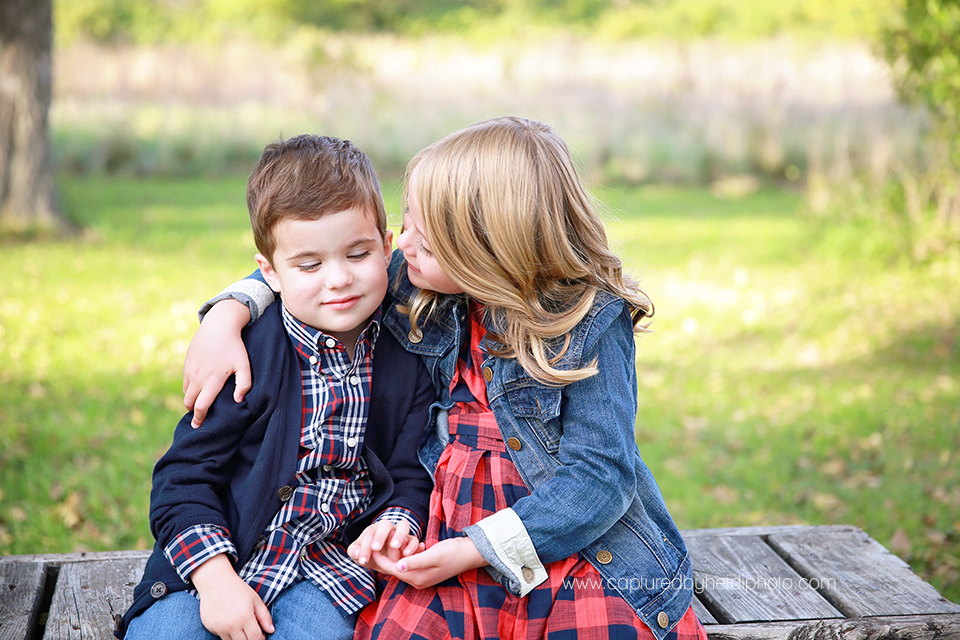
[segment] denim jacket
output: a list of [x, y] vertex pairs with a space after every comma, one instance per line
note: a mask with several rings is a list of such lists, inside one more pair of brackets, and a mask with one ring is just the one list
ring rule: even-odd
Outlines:
[[[531, 494], [465, 530], [489, 564], [488, 571], [510, 592], [523, 596], [547, 577], [543, 565], [578, 553], [598, 570], [608, 587], [619, 593], [658, 638], [662, 640], [691, 605], [693, 585], [691, 559], [653, 476], [641, 458], [635, 441], [636, 397], [635, 343], [629, 310], [622, 299], [600, 291], [591, 310], [572, 331], [570, 346], [557, 367], [571, 370], [597, 362], [599, 374], [564, 386], [549, 386], [532, 379], [514, 359], [489, 357], [483, 362], [488, 399], [513, 462]], [[432, 474], [448, 439], [446, 412], [452, 405], [449, 390], [467, 317], [467, 302], [464, 296], [445, 296], [432, 318], [418, 323], [419, 333], [412, 332], [408, 316], [396, 308], [405, 304], [417, 290], [408, 280], [402, 253], [395, 251], [390, 269], [394, 300], [381, 321], [407, 350], [422, 356], [440, 396], [431, 409], [431, 426], [425, 431], [420, 450], [421, 461]], [[248, 298], [254, 320], [259, 312]]]

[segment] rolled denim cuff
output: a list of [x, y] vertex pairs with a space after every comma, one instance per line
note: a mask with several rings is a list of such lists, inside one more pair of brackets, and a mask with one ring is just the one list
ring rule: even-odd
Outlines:
[[489, 564], [488, 571], [509, 591], [523, 597], [547, 579], [547, 573], [520, 518], [513, 509], [507, 508], [483, 519], [476, 524], [466, 528], [464, 532], [474, 543], [481, 554]]
[[251, 317], [249, 324], [253, 324], [275, 299], [275, 294], [269, 286], [259, 280], [248, 278], [230, 285], [217, 295], [203, 304], [199, 312], [199, 317], [201, 322], [206, 314], [217, 302], [227, 299], [233, 299], [244, 304], [249, 308]]

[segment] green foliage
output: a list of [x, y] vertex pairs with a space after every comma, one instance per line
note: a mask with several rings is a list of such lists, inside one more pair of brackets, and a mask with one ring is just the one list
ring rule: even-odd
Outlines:
[[948, 134], [956, 137], [960, 123], [960, 0], [905, 0], [901, 22], [884, 34], [884, 48], [887, 58], [894, 66], [901, 96], [910, 101], [920, 102], [929, 108], [941, 125], [949, 128]]
[[55, 26], [61, 46], [83, 39], [105, 42], [215, 41], [228, 35], [247, 34], [272, 42], [303, 25], [323, 31], [373, 31], [397, 33], [452, 32], [485, 39], [495, 32], [501, 36], [535, 31], [542, 28], [574, 32], [615, 39], [641, 37], [669, 38], [728, 37], [740, 39], [784, 35], [819, 38], [872, 39], [888, 22], [894, 11], [893, 0], [743, 0], [733, 3], [723, 0], [472, 0], [329, 0], [325, 2], [298, 0], [55, 0]]
[[900, 159], [895, 168], [896, 176], [866, 176], [860, 175], [812, 176], [808, 184], [808, 201], [827, 244], [845, 246], [856, 254], [879, 258], [888, 262], [905, 260], [923, 264], [942, 255], [960, 253], [960, 37], [960, 0], [905, 0], [899, 20], [884, 29], [880, 44], [892, 68], [894, 80], [902, 98], [909, 103], [922, 105], [929, 112], [932, 122], [921, 159], [915, 163]]
[[[663, 489], [671, 511], [682, 528], [803, 523], [851, 523], [894, 550], [952, 600], [960, 600], [960, 344], [960, 298], [944, 293], [960, 290], [960, 259], [935, 263], [930, 269], [882, 268], [853, 256], [812, 251], [795, 195], [764, 190], [742, 199], [718, 199], [708, 192], [647, 187], [597, 192], [613, 212], [606, 226], [615, 248], [657, 304], [654, 333], [638, 338], [639, 413], [636, 432], [640, 451]], [[167, 446], [182, 411], [181, 368], [200, 302], [252, 268], [254, 248], [245, 209], [243, 178], [187, 180], [60, 176], [64, 206], [90, 230], [83, 241], [3, 246], [14, 276], [0, 280], [0, 554], [146, 548], [152, 543], [146, 519], [152, 466]], [[399, 222], [399, 188], [384, 185], [393, 226]]]

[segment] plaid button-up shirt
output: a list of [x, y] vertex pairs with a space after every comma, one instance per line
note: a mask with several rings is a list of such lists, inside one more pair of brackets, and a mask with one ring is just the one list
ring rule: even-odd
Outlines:
[[[290, 495], [262, 535], [255, 554], [238, 572], [268, 606], [284, 588], [306, 577], [329, 595], [332, 603], [350, 615], [375, 599], [375, 583], [372, 573], [351, 560], [339, 535], [345, 525], [370, 504], [372, 485], [362, 454], [372, 375], [373, 350], [380, 328], [380, 310], [359, 336], [353, 361], [340, 341], [296, 320], [283, 308], [283, 323], [300, 358], [303, 395], [297, 487], [290, 487]], [[228, 532], [216, 525], [196, 525], [180, 533], [165, 547], [165, 554], [185, 581], [198, 566], [220, 552], [238, 556]], [[407, 520], [414, 535], [419, 535], [421, 524], [414, 514], [403, 508], [387, 508], [376, 519]]]

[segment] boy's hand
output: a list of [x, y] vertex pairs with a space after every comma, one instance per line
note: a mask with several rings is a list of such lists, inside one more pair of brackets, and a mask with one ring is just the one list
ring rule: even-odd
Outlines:
[[250, 320], [250, 311], [244, 304], [228, 298], [217, 303], [208, 311], [190, 344], [185, 358], [183, 391], [185, 408], [194, 412], [191, 425], [196, 429], [201, 426], [211, 405], [231, 374], [236, 374], [234, 400], [239, 403], [251, 387], [251, 373], [248, 355], [239, 333]]
[[210, 559], [194, 570], [190, 577], [200, 596], [200, 613], [203, 624], [210, 632], [224, 640], [264, 640], [266, 634], [274, 633], [274, 628], [271, 615], [257, 593], [238, 576], [226, 555], [222, 554]]
[[416, 536], [410, 535], [409, 523], [402, 521], [398, 523], [394, 523], [387, 520], [381, 520], [368, 526], [358, 538], [348, 548], [348, 555], [359, 564], [368, 568], [385, 573], [394, 574], [396, 570], [395, 565], [399, 559], [417, 552], [424, 548]]
[[412, 586], [419, 589], [435, 585], [447, 579], [458, 575], [466, 571], [487, 565], [487, 562], [479, 552], [473, 542], [467, 537], [458, 537], [440, 541], [425, 551], [403, 558], [397, 562], [395, 571], [390, 573]]

